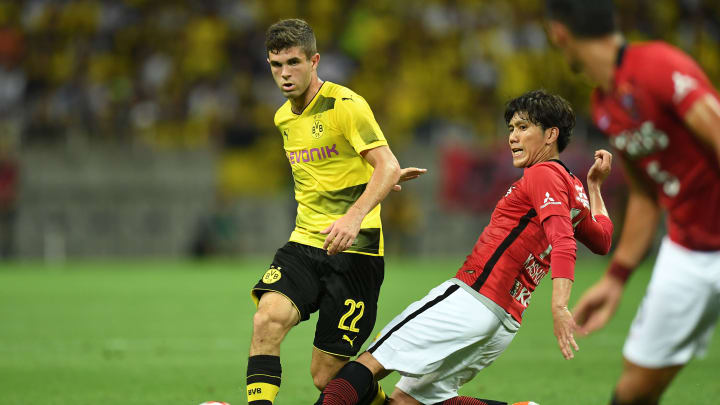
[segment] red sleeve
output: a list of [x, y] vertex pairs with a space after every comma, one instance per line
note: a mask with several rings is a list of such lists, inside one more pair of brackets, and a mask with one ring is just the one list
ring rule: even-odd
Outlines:
[[573, 229], [569, 217], [554, 215], [549, 217], [542, 223], [546, 236], [552, 247], [550, 258], [552, 278], [566, 278], [574, 280], [574, 269], [576, 258], [576, 243], [573, 237]]
[[575, 237], [595, 254], [606, 255], [609, 251], [611, 246], [613, 230], [613, 223], [606, 215], [597, 215], [593, 217], [589, 215], [581, 221], [575, 228]]
[[676, 48], [664, 44], [648, 50], [648, 54], [644, 59], [642, 73], [639, 77], [640, 81], [655, 98], [669, 110], [674, 111], [679, 117], [683, 117], [689, 108], [699, 99], [708, 93], [717, 95], [711, 83], [703, 71], [692, 58]]
[[563, 216], [569, 218], [570, 207], [568, 206], [569, 196], [567, 183], [560, 173], [553, 167], [554, 163], [541, 163], [525, 170], [524, 177], [524, 188], [527, 193], [531, 203], [538, 216], [538, 220], [542, 223], [546, 218], [556, 215]]

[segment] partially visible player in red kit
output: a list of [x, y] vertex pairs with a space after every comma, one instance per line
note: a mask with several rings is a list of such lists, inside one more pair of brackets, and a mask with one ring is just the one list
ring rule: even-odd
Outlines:
[[575, 322], [567, 307], [573, 281], [576, 256], [576, 238], [597, 254], [606, 254], [610, 248], [613, 227], [602, 200], [600, 186], [610, 172], [612, 155], [601, 149], [594, 153], [595, 162], [587, 176], [588, 194], [581, 183], [558, 158], [568, 143], [576, 120], [569, 103], [560, 97], [536, 89], [508, 102], [505, 114], [509, 135], [508, 139], [514, 167], [525, 168], [523, 177], [513, 184], [497, 204], [490, 221], [456, 276], [433, 289], [422, 299], [412, 304], [384, 328], [378, 337], [356, 361], [348, 363], [326, 387], [316, 404], [353, 405], [373, 386], [374, 380], [384, 378], [393, 370], [403, 375], [390, 398], [392, 404], [496, 405], [506, 402], [458, 396], [458, 388], [495, 360], [508, 346], [518, 330], [534, 290], [551, 269], [553, 289], [551, 309], [559, 348], [566, 359], [571, 359], [578, 347], [574, 339]]
[[657, 404], [662, 394], [678, 372], [691, 358], [705, 353], [720, 312], [720, 131], [720, 104], [718, 94], [700, 67], [685, 53], [663, 42], [628, 44], [616, 29], [612, 0], [548, 0], [548, 33], [551, 41], [562, 50], [573, 70], [584, 73], [598, 85], [592, 96], [592, 116], [595, 123], [607, 136], [624, 165], [629, 188], [629, 195], [622, 234], [606, 275], [582, 296], [574, 312], [581, 332], [588, 333], [603, 327], [614, 313], [620, 301], [626, 280], [647, 253], [663, 210], [667, 213], [668, 234], [663, 240], [643, 302], [632, 325], [623, 350], [625, 366], [613, 394], [612, 404]]

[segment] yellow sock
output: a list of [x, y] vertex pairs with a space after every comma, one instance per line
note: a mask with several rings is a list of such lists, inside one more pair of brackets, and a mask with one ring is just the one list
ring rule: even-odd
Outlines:
[[370, 405], [382, 405], [386, 403], [387, 397], [379, 383], [380, 382], [376, 382], [378, 389], [375, 396], [370, 403]]
[[259, 355], [249, 357], [247, 372], [247, 396], [249, 405], [272, 405], [279, 391], [281, 379], [281, 370], [279, 356]]

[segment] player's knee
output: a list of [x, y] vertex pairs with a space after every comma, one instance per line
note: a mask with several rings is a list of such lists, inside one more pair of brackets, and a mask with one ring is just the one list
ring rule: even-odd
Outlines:
[[254, 334], [259, 334], [266, 338], [282, 337], [291, 326], [289, 320], [271, 311], [259, 309], [253, 317], [253, 328]]
[[324, 370], [311, 370], [312, 375], [313, 383], [318, 390], [322, 391], [332, 379], [334, 376], [330, 375]]

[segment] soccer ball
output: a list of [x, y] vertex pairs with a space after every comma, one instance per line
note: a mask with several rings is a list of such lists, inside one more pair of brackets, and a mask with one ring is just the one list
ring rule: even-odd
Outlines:
[[199, 405], [230, 405], [230, 404], [226, 402], [208, 401], [209, 402], [204, 402]]

